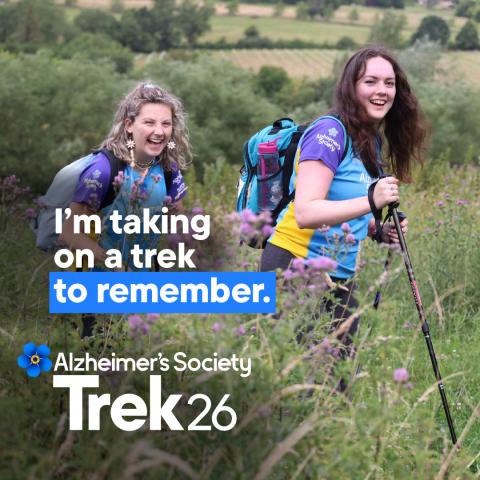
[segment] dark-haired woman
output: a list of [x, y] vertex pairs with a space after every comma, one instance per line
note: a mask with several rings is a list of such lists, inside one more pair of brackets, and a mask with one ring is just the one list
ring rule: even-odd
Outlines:
[[[370, 184], [378, 179], [383, 170], [390, 172], [394, 175], [377, 181], [372, 198], [377, 210], [399, 200], [399, 181], [408, 182], [413, 161], [421, 162], [426, 130], [418, 103], [410, 88], [405, 74], [390, 52], [382, 47], [366, 47], [356, 52], [348, 61], [337, 84], [334, 105], [330, 117], [316, 121], [308, 129], [301, 140], [291, 187], [295, 189], [295, 199], [281, 212], [274, 232], [269, 239], [261, 260], [261, 270], [287, 269], [293, 258], [335, 257], [338, 265], [331, 275], [333, 281], [342, 286], [332, 291], [338, 303], [326, 305], [332, 314], [335, 326], [341, 323], [358, 305], [352, 294], [360, 242], [375, 233], [375, 225], [367, 195]], [[344, 238], [345, 232], [349, 232], [348, 252], [339, 256], [335, 239]], [[395, 229], [387, 224], [382, 235], [384, 242], [399, 242]], [[358, 325], [357, 320], [340, 339], [345, 345], [349, 345]], [[407, 219], [402, 222], [403, 233], [407, 232]]]

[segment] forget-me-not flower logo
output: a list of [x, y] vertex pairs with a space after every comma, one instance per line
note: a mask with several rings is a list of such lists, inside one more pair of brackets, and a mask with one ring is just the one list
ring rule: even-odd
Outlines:
[[52, 367], [52, 362], [48, 357], [50, 354], [50, 350], [48, 346], [43, 344], [38, 346], [31, 342], [24, 345], [23, 352], [25, 352], [17, 357], [17, 362], [20, 367], [26, 369], [26, 372], [29, 377], [38, 377], [42, 371], [48, 372]]
[[328, 134], [333, 137], [336, 137], [338, 133], [337, 129], [335, 127], [328, 129]]

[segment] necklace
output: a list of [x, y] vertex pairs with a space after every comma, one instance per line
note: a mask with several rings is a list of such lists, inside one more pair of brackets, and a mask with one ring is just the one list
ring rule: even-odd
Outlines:
[[155, 162], [156, 159], [154, 158], [149, 161], [145, 163], [140, 163], [137, 161], [134, 162], [134, 167], [137, 167], [141, 169], [147, 169], [151, 167]]

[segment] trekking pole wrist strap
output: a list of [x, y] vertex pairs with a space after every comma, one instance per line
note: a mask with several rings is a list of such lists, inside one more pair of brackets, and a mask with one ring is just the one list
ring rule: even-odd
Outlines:
[[368, 199], [369, 205], [373, 215], [375, 222], [375, 232], [372, 236], [373, 240], [374, 240], [378, 243], [383, 243], [383, 233], [382, 226], [381, 221], [382, 223], [382, 209], [378, 209], [375, 204], [373, 198], [375, 188], [378, 181], [377, 179], [376, 181], [371, 183], [368, 190]]

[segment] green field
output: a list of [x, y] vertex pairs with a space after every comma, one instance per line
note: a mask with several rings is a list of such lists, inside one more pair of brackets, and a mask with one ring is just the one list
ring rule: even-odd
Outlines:
[[[345, 55], [345, 51], [333, 49], [234, 49], [230, 50], [214, 50], [206, 53], [216, 59], [228, 61], [241, 68], [257, 73], [264, 64], [283, 68], [292, 78], [300, 78], [305, 77], [311, 79], [322, 78], [330, 76], [336, 59], [340, 59]], [[457, 51], [444, 53], [439, 63], [445, 78], [451, 81], [456, 80], [462, 80], [471, 85], [478, 86], [480, 77], [480, 52], [461, 52]], [[136, 60], [137, 67], [141, 67], [147, 63], [166, 57], [164, 53], [154, 53], [147, 55], [137, 55]]]
[[224, 38], [230, 42], [234, 42], [240, 39], [247, 28], [253, 25], [259, 30], [261, 36], [267, 37], [273, 40], [290, 40], [299, 39], [310, 42], [334, 44], [343, 36], [349, 36], [358, 43], [365, 43], [369, 34], [369, 27], [345, 24], [339, 25], [335, 23], [301, 21], [293, 19], [266, 17], [251, 18], [247, 17], [220, 17], [216, 16], [211, 19], [212, 30], [201, 37], [201, 41], [206, 42], [213, 42]]
[[[302, 21], [291, 18], [290, 11], [288, 15], [281, 18], [266, 16], [264, 10], [259, 11], [260, 15], [241, 15], [242, 9], [239, 9], [239, 14], [235, 16], [213, 16], [211, 22], [212, 29], [201, 37], [201, 42], [212, 42], [224, 38], [228, 41], [237, 41], [242, 37], [245, 29], [253, 25], [257, 27], [261, 35], [276, 40], [288, 40], [299, 39], [311, 42], [335, 44], [341, 37], [346, 36], [350, 37], [358, 43], [366, 43], [371, 27], [389, 10], [356, 6], [360, 18], [354, 23], [347, 18], [353, 6], [342, 6], [335, 13], [330, 21]], [[451, 37], [455, 36], [465, 21], [465, 19], [454, 17], [453, 12], [444, 10], [429, 10], [416, 5], [405, 10], [392, 10], [395, 14], [407, 16], [407, 25], [403, 33], [405, 41], [412, 35], [419, 25], [423, 17], [430, 15], [437, 15], [443, 17], [449, 24], [451, 31]]]

